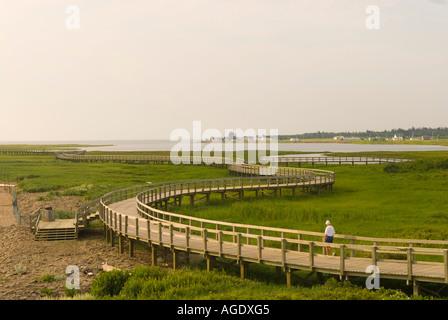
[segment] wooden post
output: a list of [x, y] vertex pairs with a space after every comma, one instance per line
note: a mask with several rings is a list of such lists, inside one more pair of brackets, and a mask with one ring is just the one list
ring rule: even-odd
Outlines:
[[125, 234], [129, 233], [128, 232], [128, 217], [129, 216], [125, 215]]
[[342, 244], [340, 246], [340, 279], [342, 280], [344, 275], [345, 265], [345, 246], [346, 245]]
[[245, 279], [247, 275], [248, 263], [244, 261], [240, 261], [240, 275], [241, 279]]
[[134, 239], [129, 239], [129, 255], [130, 257], [134, 257], [135, 241]]
[[159, 221], [158, 224], [158, 239], [160, 245], [162, 242], [162, 225]]
[[257, 236], [257, 249], [258, 263], [260, 263], [262, 258], [262, 238], [259, 234], [259, 236]]
[[283, 238], [281, 240], [281, 251], [282, 267], [286, 266], [285, 265], [286, 259], [286, 240], [287, 239]]
[[207, 253], [207, 229], [204, 228], [202, 231], [203, 237], [203, 250], [205, 256]]
[[178, 258], [179, 253], [175, 250], [172, 251], [173, 259], [173, 270], [177, 270], [179, 266], [179, 256]]
[[214, 258], [210, 256], [207, 255], [206, 260], [206, 268], [207, 272], [210, 272], [212, 270], [213, 266], [213, 262]]
[[375, 245], [373, 246], [372, 247], [372, 265], [375, 265], [376, 267], [377, 263], [377, 246]]
[[[350, 251], [350, 257], [354, 257], [354, 251], [352, 248]], [[353, 245], [355, 244], [355, 240], [354, 239], [350, 239], [350, 244]]]
[[174, 239], [173, 226], [171, 223], [169, 226], [169, 240], [170, 248], [172, 248], [173, 244], [174, 246], [173, 239]]
[[407, 251], [407, 258], [408, 276], [408, 280], [412, 280], [412, 270], [413, 264], [412, 262], [413, 248], [408, 248]]
[[109, 243], [110, 242], [110, 238], [109, 229], [107, 225], [106, 224], [104, 225], [105, 231], [106, 243]]
[[186, 241], [185, 243], [187, 254], [190, 250], [189, 246], [190, 234], [190, 228], [187, 226], [185, 229], [185, 241]]
[[221, 257], [223, 250], [223, 235], [222, 231], [219, 231], [217, 235], [218, 235], [219, 251], [218, 250], [219, 254], [219, 257]]
[[239, 259], [241, 255], [241, 233], [238, 233], [236, 239], [237, 237], [237, 258]]
[[115, 234], [112, 228], [110, 228], [110, 234], [111, 242], [111, 246], [114, 247], [115, 245]]
[[118, 236], [118, 249], [121, 255], [123, 252], [123, 237], [121, 233]]
[[157, 264], [157, 247], [155, 245], [151, 245], [151, 254], [152, 266], [156, 266]]
[[311, 271], [313, 271], [314, 267], [314, 242], [309, 242], [309, 263], [310, 267], [309, 265]]
[[414, 296], [418, 296], [420, 293], [420, 287], [417, 281], [414, 280], [413, 283], [413, 294]]
[[287, 287], [291, 287], [292, 285], [292, 276], [293, 270], [290, 268], [286, 268], [286, 281]]
[[444, 263], [445, 279], [445, 283], [448, 284], [448, 250], [445, 249], [444, 252]]

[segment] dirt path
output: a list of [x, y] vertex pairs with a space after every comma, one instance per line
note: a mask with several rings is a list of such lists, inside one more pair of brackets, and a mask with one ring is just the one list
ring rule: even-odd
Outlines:
[[10, 192], [6, 188], [2, 187], [0, 187], [0, 227], [4, 227], [14, 225], [12, 224], [17, 224], [17, 221], [13, 213], [13, 205], [12, 207], [13, 198]]
[[[54, 297], [65, 296], [66, 268], [71, 265], [79, 266], [80, 270], [80, 289], [81, 293], [89, 292], [92, 281], [99, 272], [103, 263], [122, 269], [130, 269], [137, 266], [151, 264], [149, 251], [143, 250], [135, 250], [135, 257], [130, 258], [128, 254], [119, 254], [118, 249], [106, 243], [103, 229], [88, 228], [80, 233], [78, 240], [66, 241], [35, 241], [29, 229], [29, 220], [25, 212], [30, 213], [37, 208], [45, 206], [52, 206], [56, 209], [67, 210], [75, 208], [82, 203], [82, 199], [66, 197], [57, 198], [50, 201], [35, 201], [41, 194], [18, 194], [19, 211], [22, 216], [22, 222], [19, 226], [11, 210], [9, 214], [14, 219], [12, 224], [10, 218], [6, 213], [0, 215], [0, 300], [34, 300], [43, 298], [49, 293]], [[41, 277], [49, 275], [54, 276], [57, 280], [49, 283], [42, 281]], [[93, 273], [90, 277], [84, 271]], [[6, 198], [5, 202], [10, 201]]]

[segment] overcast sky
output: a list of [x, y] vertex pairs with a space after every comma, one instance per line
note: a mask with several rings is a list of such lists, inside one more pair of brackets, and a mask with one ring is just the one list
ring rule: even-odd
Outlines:
[[[0, 0], [0, 141], [31, 140], [169, 139], [171, 131], [180, 128], [192, 130], [193, 121], [202, 121], [202, 129], [278, 129], [280, 134], [288, 134], [321, 131], [358, 131], [429, 126], [448, 126], [448, 0], [154, 0]], [[380, 30], [368, 30], [365, 25], [368, 5], [376, 5], [380, 10]], [[70, 30], [65, 23], [74, 15], [65, 12], [70, 4], [79, 8], [79, 30]]]

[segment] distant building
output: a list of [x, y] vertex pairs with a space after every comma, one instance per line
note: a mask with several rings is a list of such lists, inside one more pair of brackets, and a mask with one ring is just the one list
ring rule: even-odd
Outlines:
[[301, 140], [298, 138], [290, 138], [291, 143], [292, 142], [296, 142]]
[[398, 135], [396, 133], [392, 139], [394, 141], [403, 141], [403, 137], [402, 135]]
[[344, 136], [336, 136], [332, 138], [335, 140], [344, 140]]
[[431, 140], [431, 137], [429, 136], [423, 136], [422, 135], [421, 140]]

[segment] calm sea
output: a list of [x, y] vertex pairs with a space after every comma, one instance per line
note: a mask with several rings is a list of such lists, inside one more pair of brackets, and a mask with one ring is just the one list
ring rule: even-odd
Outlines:
[[[329, 152], [357, 152], [380, 151], [439, 151], [448, 150], [448, 146], [426, 145], [400, 145], [370, 144], [321, 143], [320, 143], [278, 143], [278, 151], [316, 152], [314, 153]], [[105, 140], [103, 141], [26, 141], [4, 142], [0, 142], [0, 144], [28, 144], [32, 145], [49, 144], [70, 144], [93, 145], [108, 145], [101, 147], [82, 147], [88, 151], [169, 151], [178, 143], [165, 140], [113, 140], [109, 141]]]

